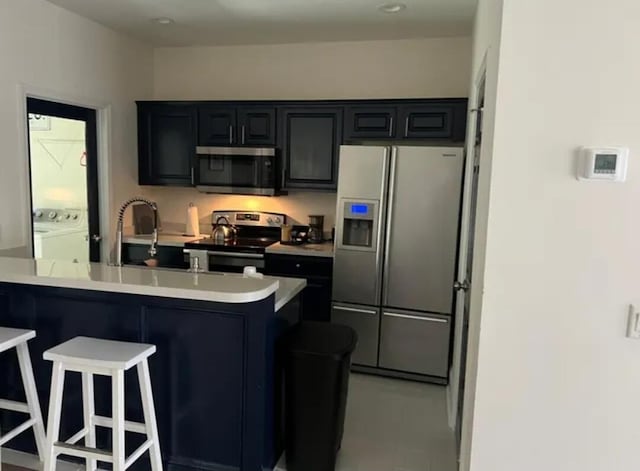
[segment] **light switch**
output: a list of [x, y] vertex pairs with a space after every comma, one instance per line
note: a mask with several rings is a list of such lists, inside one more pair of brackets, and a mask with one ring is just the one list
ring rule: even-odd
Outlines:
[[627, 337], [633, 339], [640, 339], [640, 313], [632, 303], [629, 307], [628, 318], [627, 333]]

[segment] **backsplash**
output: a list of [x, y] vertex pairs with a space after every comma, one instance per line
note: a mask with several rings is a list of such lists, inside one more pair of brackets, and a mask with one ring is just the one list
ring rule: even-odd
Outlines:
[[336, 201], [336, 193], [310, 192], [296, 192], [286, 196], [270, 197], [235, 195], [203, 194], [192, 188], [150, 187], [140, 187], [143, 194], [157, 203], [162, 226], [165, 230], [178, 231], [184, 230], [188, 205], [192, 202], [198, 207], [201, 226], [201, 231], [208, 232], [211, 228], [211, 212], [215, 210], [236, 210], [261, 211], [284, 213], [289, 217], [289, 224], [308, 225], [308, 215], [317, 214], [325, 216], [324, 232], [329, 234], [335, 223]]

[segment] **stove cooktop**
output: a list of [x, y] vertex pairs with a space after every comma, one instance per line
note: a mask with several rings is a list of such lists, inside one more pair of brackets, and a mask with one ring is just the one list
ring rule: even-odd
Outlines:
[[277, 242], [277, 239], [269, 238], [251, 238], [241, 237], [226, 241], [223, 243], [216, 242], [211, 238], [207, 238], [185, 244], [185, 248], [208, 250], [227, 251], [231, 252], [238, 251], [261, 253], [263, 253], [267, 247]]

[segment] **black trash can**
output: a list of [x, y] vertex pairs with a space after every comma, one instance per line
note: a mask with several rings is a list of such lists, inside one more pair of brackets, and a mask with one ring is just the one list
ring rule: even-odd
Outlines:
[[348, 389], [351, 355], [357, 345], [357, 335], [352, 328], [341, 325], [319, 322], [303, 322], [294, 327], [288, 336], [288, 344], [285, 379], [286, 390], [285, 435], [287, 471], [335, 471], [337, 453], [342, 443]]

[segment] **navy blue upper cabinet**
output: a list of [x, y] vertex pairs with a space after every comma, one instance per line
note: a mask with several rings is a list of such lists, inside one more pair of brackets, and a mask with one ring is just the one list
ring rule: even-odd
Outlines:
[[467, 100], [456, 100], [446, 101], [441, 102], [435, 101], [431, 103], [410, 104], [400, 108], [398, 139], [424, 139], [461, 142], [465, 140], [467, 105]]
[[213, 107], [205, 106], [198, 107], [198, 145], [203, 146], [228, 146], [232, 145], [236, 142], [237, 134], [237, 113], [235, 108], [231, 107], [217, 106]]
[[198, 108], [198, 145], [203, 146], [257, 146], [261, 145], [268, 146], [276, 146], [276, 111], [274, 107], [240, 107], [221, 105], [203, 105]]
[[464, 141], [466, 127], [467, 99], [425, 99], [423, 100], [392, 100], [377, 102], [373, 101], [366, 104], [347, 105], [345, 113], [345, 141], [390, 140], [450, 141], [459, 142]]
[[345, 140], [372, 139], [392, 139], [396, 137], [397, 121], [397, 108], [394, 106], [347, 106], [345, 114]]
[[342, 143], [343, 119], [343, 108], [316, 106], [315, 107], [287, 108], [282, 109], [282, 152], [285, 168], [284, 187], [292, 189], [298, 188], [303, 189], [334, 190], [337, 188], [337, 178], [339, 151], [339, 147]]
[[138, 103], [139, 184], [147, 185], [192, 186], [193, 176], [192, 171], [196, 148], [196, 124], [197, 120], [195, 108], [190, 105], [181, 104], [151, 103]]
[[238, 144], [252, 146], [276, 146], [276, 112], [275, 108], [263, 107], [265, 108], [255, 107], [240, 108], [238, 112], [238, 121], [239, 129]]

